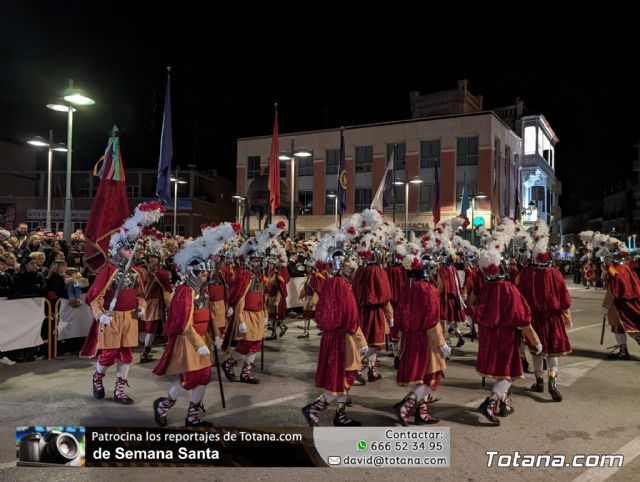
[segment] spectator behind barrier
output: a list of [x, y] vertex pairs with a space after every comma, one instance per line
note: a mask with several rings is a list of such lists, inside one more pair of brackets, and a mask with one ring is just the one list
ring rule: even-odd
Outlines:
[[0, 299], [5, 299], [9, 297], [13, 291], [13, 279], [11, 275], [6, 272], [9, 266], [5, 257], [0, 257]]
[[[59, 298], [68, 298], [68, 293], [66, 287], [66, 278], [67, 264], [63, 261], [54, 261], [51, 266], [47, 279], [46, 286], [47, 284], [47, 298], [52, 302]], [[69, 282], [73, 281], [71, 278]]]
[[42, 273], [45, 278], [45, 280], [48, 274], [48, 270], [49, 269], [44, 266], [45, 260], [46, 258], [45, 253], [41, 252], [37, 251], [39, 252], [34, 252], [30, 253], [29, 257], [35, 259], [36, 261], [38, 271]]
[[18, 273], [14, 277], [14, 291], [11, 297], [15, 299], [21, 298], [40, 297], [45, 297], [46, 291], [46, 280], [43, 274], [38, 269], [36, 258], [25, 258]]

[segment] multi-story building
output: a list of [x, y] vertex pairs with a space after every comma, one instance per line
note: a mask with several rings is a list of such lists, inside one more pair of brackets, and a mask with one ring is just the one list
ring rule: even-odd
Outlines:
[[[418, 177], [423, 183], [409, 186], [409, 230], [419, 233], [433, 225], [432, 208], [435, 166], [439, 167], [441, 218], [446, 219], [459, 213], [463, 186], [466, 178], [469, 197], [485, 194], [483, 199], [475, 198], [473, 214], [469, 209], [468, 216], [492, 226], [500, 216], [514, 216], [515, 196], [522, 145], [522, 139], [492, 111], [482, 111], [374, 124], [345, 127], [347, 194], [347, 215], [370, 206], [391, 154], [395, 152], [396, 178], [405, 181]], [[311, 152], [313, 156], [296, 158], [295, 200], [297, 232], [309, 234], [329, 230], [335, 225], [334, 199], [327, 196], [336, 192], [340, 145], [340, 128], [316, 131], [280, 134], [280, 146], [290, 146], [293, 139], [295, 146]], [[245, 197], [249, 193], [253, 182], [265, 183], [263, 176], [269, 164], [271, 136], [238, 139], [237, 149], [237, 192]], [[404, 228], [405, 188], [401, 185], [396, 192], [396, 223]], [[291, 184], [291, 165], [289, 160], [280, 163], [282, 180], [289, 190]], [[288, 197], [282, 197], [281, 217], [287, 217], [291, 203]], [[258, 217], [251, 215], [248, 228], [255, 229], [260, 226]], [[393, 211], [390, 206], [385, 213], [393, 219]]]
[[[26, 222], [32, 228], [45, 225], [47, 194], [47, 171], [36, 169], [35, 155], [31, 149], [13, 144], [3, 143], [0, 147], [0, 226], [11, 228], [13, 223]], [[204, 173], [191, 169], [178, 171], [187, 184], [178, 184], [177, 223], [177, 232], [187, 236], [200, 235], [200, 223], [229, 221], [234, 219], [233, 182], [216, 175], [215, 171]], [[72, 221], [74, 230], [85, 227], [99, 182], [90, 170], [73, 170], [72, 175]], [[155, 199], [157, 170], [129, 168], [125, 167], [125, 177], [129, 204], [132, 209], [140, 202]], [[63, 230], [66, 171], [54, 170], [52, 174], [52, 230]], [[173, 231], [173, 206], [170, 206], [164, 220], [164, 230]], [[23, 164], [12, 163], [12, 159], [23, 159]]]

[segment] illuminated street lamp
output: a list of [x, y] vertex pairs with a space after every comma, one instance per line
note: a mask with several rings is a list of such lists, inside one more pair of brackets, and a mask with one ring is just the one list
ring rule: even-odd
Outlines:
[[53, 151], [60, 152], [67, 152], [67, 147], [63, 144], [53, 144], [53, 130], [49, 130], [49, 141], [45, 140], [43, 137], [37, 136], [27, 141], [27, 143], [35, 147], [48, 147], [48, 168], [47, 191], [46, 227], [47, 231], [51, 231], [51, 216], [52, 194], [52, 161]]
[[418, 177], [420, 176], [416, 176], [407, 182], [403, 181], [404, 180], [397, 179], [394, 181], [394, 185], [405, 185], [405, 236], [408, 241], [409, 237], [409, 225], [408, 220], [409, 198], [409, 185], [411, 184], [418, 185], [424, 182], [424, 181]]
[[334, 211], [335, 223], [336, 229], [338, 226], [338, 197], [336, 193], [331, 193], [326, 195], [328, 196], [326, 197], [334, 199]]
[[87, 96], [84, 92], [73, 87], [73, 80], [69, 79], [68, 87], [63, 98], [63, 102], [57, 101], [46, 105], [49, 109], [60, 112], [67, 112], [68, 118], [67, 145], [66, 185], [64, 213], [64, 238], [69, 244], [71, 241], [71, 183], [72, 161], [72, 152], [73, 146], [72, 142], [73, 122], [73, 114], [76, 110], [73, 106], [90, 106], [95, 104], [95, 100]]
[[293, 241], [295, 235], [295, 221], [296, 217], [295, 212], [295, 157], [299, 157], [304, 158], [312, 156], [311, 152], [304, 148], [295, 150], [294, 143], [294, 138], [291, 141], [291, 148], [290, 152], [281, 152], [278, 160], [291, 161], [291, 193], [290, 210], [289, 231], [289, 235]]
[[178, 177], [178, 169], [176, 169], [176, 177], [172, 176], [170, 179], [171, 182], [174, 183], [174, 215], [173, 232], [173, 236], [176, 237], [177, 235], [177, 214], [178, 192], [178, 184], [187, 184], [187, 181], [180, 177]]

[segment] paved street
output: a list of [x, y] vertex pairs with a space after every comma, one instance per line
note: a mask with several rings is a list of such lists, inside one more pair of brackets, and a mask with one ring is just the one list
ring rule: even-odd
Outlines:
[[[640, 436], [640, 414], [638, 410], [640, 358], [640, 346], [630, 339], [631, 361], [607, 361], [605, 347], [615, 344], [614, 336], [607, 330], [604, 345], [600, 346], [602, 290], [586, 289], [569, 283], [573, 304], [574, 327], [569, 331], [574, 353], [561, 359], [558, 382], [565, 401], [553, 403], [547, 393], [535, 394], [526, 390], [533, 380], [533, 374], [513, 385], [515, 413], [496, 427], [489, 426], [476, 409], [489, 392], [489, 385], [484, 389], [474, 369], [477, 342], [455, 349], [440, 390], [442, 400], [431, 407], [443, 426], [451, 427], [451, 469], [362, 469], [340, 472], [330, 469], [255, 469], [242, 468], [188, 469], [117, 469], [51, 470], [14, 468], [15, 450], [12, 443], [17, 425], [73, 425], [154, 426], [151, 402], [167, 391], [171, 381], [151, 374], [153, 363], [133, 366], [130, 373], [131, 394], [137, 403], [129, 408], [116, 405], [110, 399], [115, 375], [112, 368], [105, 379], [107, 398], [98, 402], [91, 396], [91, 378], [93, 362], [66, 355], [64, 360], [39, 361], [0, 368], [0, 480], [36, 480], [44, 474], [47, 480], [89, 479], [105, 480], [114, 476], [137, 480], [204, 476], [209, 480], [252, 477], [261, 480], [287, 480], [309, 477], [319, 480], [397, 480], [429, 477], [434, 480], [572, 480], [580, 476], [584, 480], [637, 480], [640, 467]], [[260, 373], [258, 357], [256, 374], [263, 382], [258, 386], [224, 383], [228, 407], [222, 409], [216, 380], [209, 386], [205, 400], [206, 418], [219, 426], [305, 426], [305, 421], [299, 409], [318, 395], [313, 384], [319, 338], [314, 328], [309, 340], [297, 340], [302, 320], [291, 319], [286, 337], [266, 344], [264, 373]], [[600, 469], [572, 468], [487, 468], [487, 450], [510, 454], [517, 450], [522, 454], [617, 454], [624, 446], [625, 466], [616, 472], [605, 473]], [[354, 405], [350, 412], [354, 418], [372, 426], [393, 426], [397, 422], [391, 406], [403, 397], [405, 390], [396, 386], [391, 357], [382, 357], [382, 381], [352, 389]], [[169, 422], [179, 428], [183, 422], [188, 402], [183, 397], [170, 413]], [[333, 410], [326, 410], [321, 419], [322, 425], [332, 425]], [[155, 348], [156, 359], [162, 349]]]

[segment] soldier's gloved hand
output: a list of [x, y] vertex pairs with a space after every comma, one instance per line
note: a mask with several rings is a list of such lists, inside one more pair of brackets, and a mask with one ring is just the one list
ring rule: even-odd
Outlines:
[[368, 350], [368, 346], [365, 346], [361, 348], [360, 351], [361, 356], [364, 356]]
[[100, 314], [99, 320], [100, 324], [104, 325], [108, 325], [110, 324], [112, 320], [112, 316], [110, 316], [107, 314], [102, 314], [101, 316]]
[[205, 344], [197, 349], [197, 353], [200, 355], [204, 356], [208, 356], [210, 355], [210, 351], [208, 347]]
[[451, 354], [451, 347], [447, 344], [445, 343], [439, 347], [441, 351], [445, 358], [449, 358]]
[[389, 327], [393, 327], [394, 325], [394, 318], [390, 318], [389, 321]]
[[142, 307], [138, 307], [136, 313], [138, 318], [141, 319], [144, 317], [145, 313], [144, 309]]
[[540, 355], [542, 353], [543, 347], [541, 343], [540, 343], [535, 346], [536, 350], [535, 356], [536, 355]]
[[242, 322], [241, 324], [240, 322], [238, 329], [240, 334], [246, 334], [247, 332], [247, 327], [246, 323]]
[[231, 317], [233, 315], [234, 311], [233, 307], [230, 306], [227, 311], [227, 317]]

